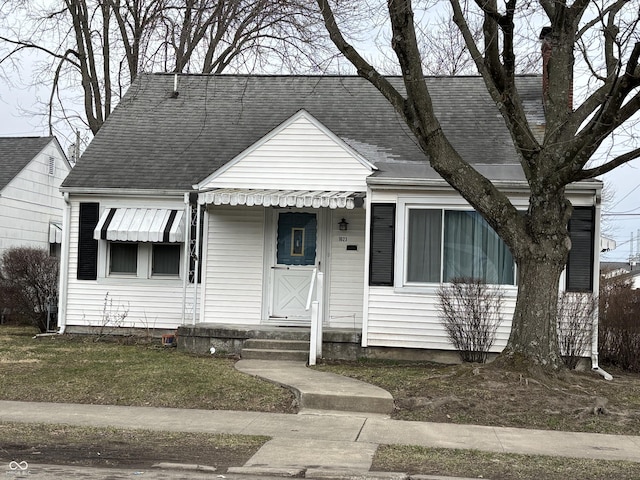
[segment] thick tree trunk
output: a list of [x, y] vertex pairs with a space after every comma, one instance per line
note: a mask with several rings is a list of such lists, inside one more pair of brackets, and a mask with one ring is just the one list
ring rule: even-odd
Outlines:
[[564, 261], [555, 253], [548, 255], [537, 256], [520, 260], [518, 264], [518, 294], [509, 341], [503, 355], [508, 359], [518, 357], [544, 368], [558, 369], [563, 365], [559, 350], [556, 322], [557, 314], [559, 280], [564, 266]]
[[510, 337], [502, 356], [505, 360], [518, 358], [537, 366], [547, 369], [558, 369], [564, 367], [559, 348], [557, 328], [557, 314], [560, 277], [565, 266], [570, 248], [570, 241], [567, 226], [570, 215], [571, 207], [561, 190], [550, 194], [545, 192], [531, 195], [529, 210], [527, 214], [527, 233], [521, 237], [514, 255], [518, 270], [518, 293]]

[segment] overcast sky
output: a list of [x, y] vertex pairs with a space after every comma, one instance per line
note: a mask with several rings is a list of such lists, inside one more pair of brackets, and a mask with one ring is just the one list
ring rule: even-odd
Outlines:
[[[640, 160], [636, 160], [630, 164], [620, 167], [606, 176], [606, 182], [615, 193], [614, 199], [606, 209], [617, 214], [607, 217], [608, 230], [606, 234], [616, 240], [618, 247], [613, 251], [603, 255], [602, 260], [607, 261], [626, 261], [631, 251], [630, 237], [632, 233], [635, 239], [640, 231]], [[48, 135], [45, 117], [33, 114], [43, 109], [42, 105], [37, 102], [46, 100], [48, 96], [48, 91], [38, 91], [33, 88], [21, 86], [18, 80], [14, 86], [8, 85], [6, 81], [0, 78], [0, 136], [44, 136]], [[65, 152], [73, 140], [57, 136]], [[637, 239], [633, 243], [633, 253], [639, 254]], [[25, 72], [25, 77], [30, 79], [30, 75]], [[65, 134], [71, 136], [70, 131]]]

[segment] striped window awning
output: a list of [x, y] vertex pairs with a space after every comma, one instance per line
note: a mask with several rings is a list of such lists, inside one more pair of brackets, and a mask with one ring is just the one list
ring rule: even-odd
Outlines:
[[183, 242], [185, 237], [184, 210], [133, 208], [110, 208], [103, 212], [94, 231], [94, 239], [98, 240], [144, 242], [161, 242], [168, 243]]
[[363, 206], [366, 194], [362, 192], [346, 191], [317, 191], [295, 190], [266, 190], [222, 188], [201, 193], [198, 200], [200, 204], [215, 205], [280, 207], [315, 208], [325, 208], [336, 209], [343, 208], [350, 209]]
[[49, 244], [62, 244], [62, 226], [60, 223], [52, 222], [49, 225]]

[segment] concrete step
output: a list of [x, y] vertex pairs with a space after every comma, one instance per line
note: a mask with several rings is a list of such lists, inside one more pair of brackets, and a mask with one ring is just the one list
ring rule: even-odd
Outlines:
[[241, 355], [242, 359], [263, 360], [301, 361], [305, 363], [308, 359], [309, 354], [308, 350], [288, 350], [274, 349], [244, 348], [243, 347]]
[[254, 349], [262, 349], [285, 350], [309, 351], [309, 341], [299, 340], [264, 339], [262, 338], [249, 338], [244, 343], [243, 348]]

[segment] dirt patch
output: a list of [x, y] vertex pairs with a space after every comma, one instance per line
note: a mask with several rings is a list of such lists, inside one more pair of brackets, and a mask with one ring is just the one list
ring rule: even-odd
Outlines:
[[576, 431], [640, 435], [640, 375], [611, 369], [614, 379], [608, 382], [595, 373], [574, 371], [553, 375], [507, 369], [491, 365], [466, 364], [451, 366], [432, 364], [396, 363], [367, 361], [356, 363], [339, 363], [319, 366], [319, 369], [335, 372], [375, 384], [389, 391], [394, 398], [396, 409], [393, 415], [396, 419], [407, 420]]
[[196, 464], [216, 467], [217, 471], [224, 473], [229, 466], [242, 466], [263, 445], [267, 438], [246, 436], [193, 434], [115, 429], [102, 429], [64, 426], [0, 423], [0, 464], [12, 461], [45, 464], [100, 467], [146, 469], [157, 463], [164, 462]]

